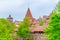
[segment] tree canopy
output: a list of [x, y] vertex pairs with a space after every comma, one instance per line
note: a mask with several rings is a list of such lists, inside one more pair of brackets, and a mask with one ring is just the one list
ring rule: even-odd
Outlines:
[[47, 40], [60, 40], [60, 14], [53, 14], [50, 19], [48, 27], [45, 29], [45, 32], [48, 36]]
[[60, 13], [60, 0], [53, 11], [55, 13]]
[[46, 40], [60, 40], [60, 1], [56, 7], [57, 8], [52, 11], [54, 11], [52, 15], [51, 15], [49, 20], [48, 27], [44, 30], [45, 32], [48, 36]]
[[15, 27], [15, 25], [14, 24], [9, 22], [7, 19], [1, 18], [0, 19], [0, 40], [14, 40], [14, 39], [11, 35]]
[[29, 18], [27, 16], [26, 19], [25, 17], [23, 21], [19, 26], [17, 34], [24, 38], [28, 38], [29, 34], [29, 28], [31, 23]]

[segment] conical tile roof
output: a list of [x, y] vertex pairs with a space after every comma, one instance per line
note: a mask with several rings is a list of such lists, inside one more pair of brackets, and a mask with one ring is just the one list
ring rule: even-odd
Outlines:
[[31, 12], [29, 8], [28, 9], [25, 17], [33, 18]]

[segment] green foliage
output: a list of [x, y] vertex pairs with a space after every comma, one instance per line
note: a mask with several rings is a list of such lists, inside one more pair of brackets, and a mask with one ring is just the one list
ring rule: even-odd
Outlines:
[[27, 38], [29, 37], [29, 29], [31, 22], [30, 24], [30, 19], [26, 17], [22, 23], [20, 25], [18, 29], [18, 30], [17, 34], [22, 37], [26, 39]]
[[60, 40], [60, 0], [59, 2], [54, 10], [52, 15], [50, 17], [49, 23], [47, 28], [44, 30], [45, 32], [48, 36], [46, 40]]
[[39, 24], [41, 26], [45, 23], [42, 21], [40, 21]]
[[56, 14], [54, 13], [50, 18], [49, 22], [48, 27], [44, 30], [45, 32], [48, 36], [49, 37], [45, 40], [60, 40], [60, 14]]
[[14, 24], [9, 22], [7, 19], [1, 18], [0, 19], [0, 40], [13, 40], [14, 38], [9, 34], [12, 34], [13, 30], [15, 27], [15, 25]]
[[40, 19], [39, 24], [41, 26], [43, 26], [44, 22], [42, 17], [38, 18]]
[[54, 10], [54, 13], [60, 13], [60, 1], [59, 1]]

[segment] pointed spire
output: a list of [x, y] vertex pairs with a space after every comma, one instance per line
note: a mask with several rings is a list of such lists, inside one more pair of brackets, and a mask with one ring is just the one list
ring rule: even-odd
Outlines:
[[31, 12], [29, 8], [28, 9], [25, 17], [33, 18]]
[[10, 13], [9, 16], [10, 17], [11, 17]]
[[10, 14], [9, 14], [8, 18], [11, 19], [13, 19]]
[[11, 22], [13, 22], [13, 19], [9, 13], [9, 16], [6, 18]]

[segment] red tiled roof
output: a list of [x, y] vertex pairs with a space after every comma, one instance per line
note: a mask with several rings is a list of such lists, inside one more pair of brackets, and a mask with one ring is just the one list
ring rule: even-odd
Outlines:
[[15, 21], [14, 24], [19, 25], [20, 23], [20, 21]]
[[49, 18], [49, 16], [43, 16], [43, 18]]
[[32, 32], [39, 31], [37, 32], [42, 31], [47, 27], [47, 23], [46, 23], [42, 26], [30, 27], [30, 32]]

